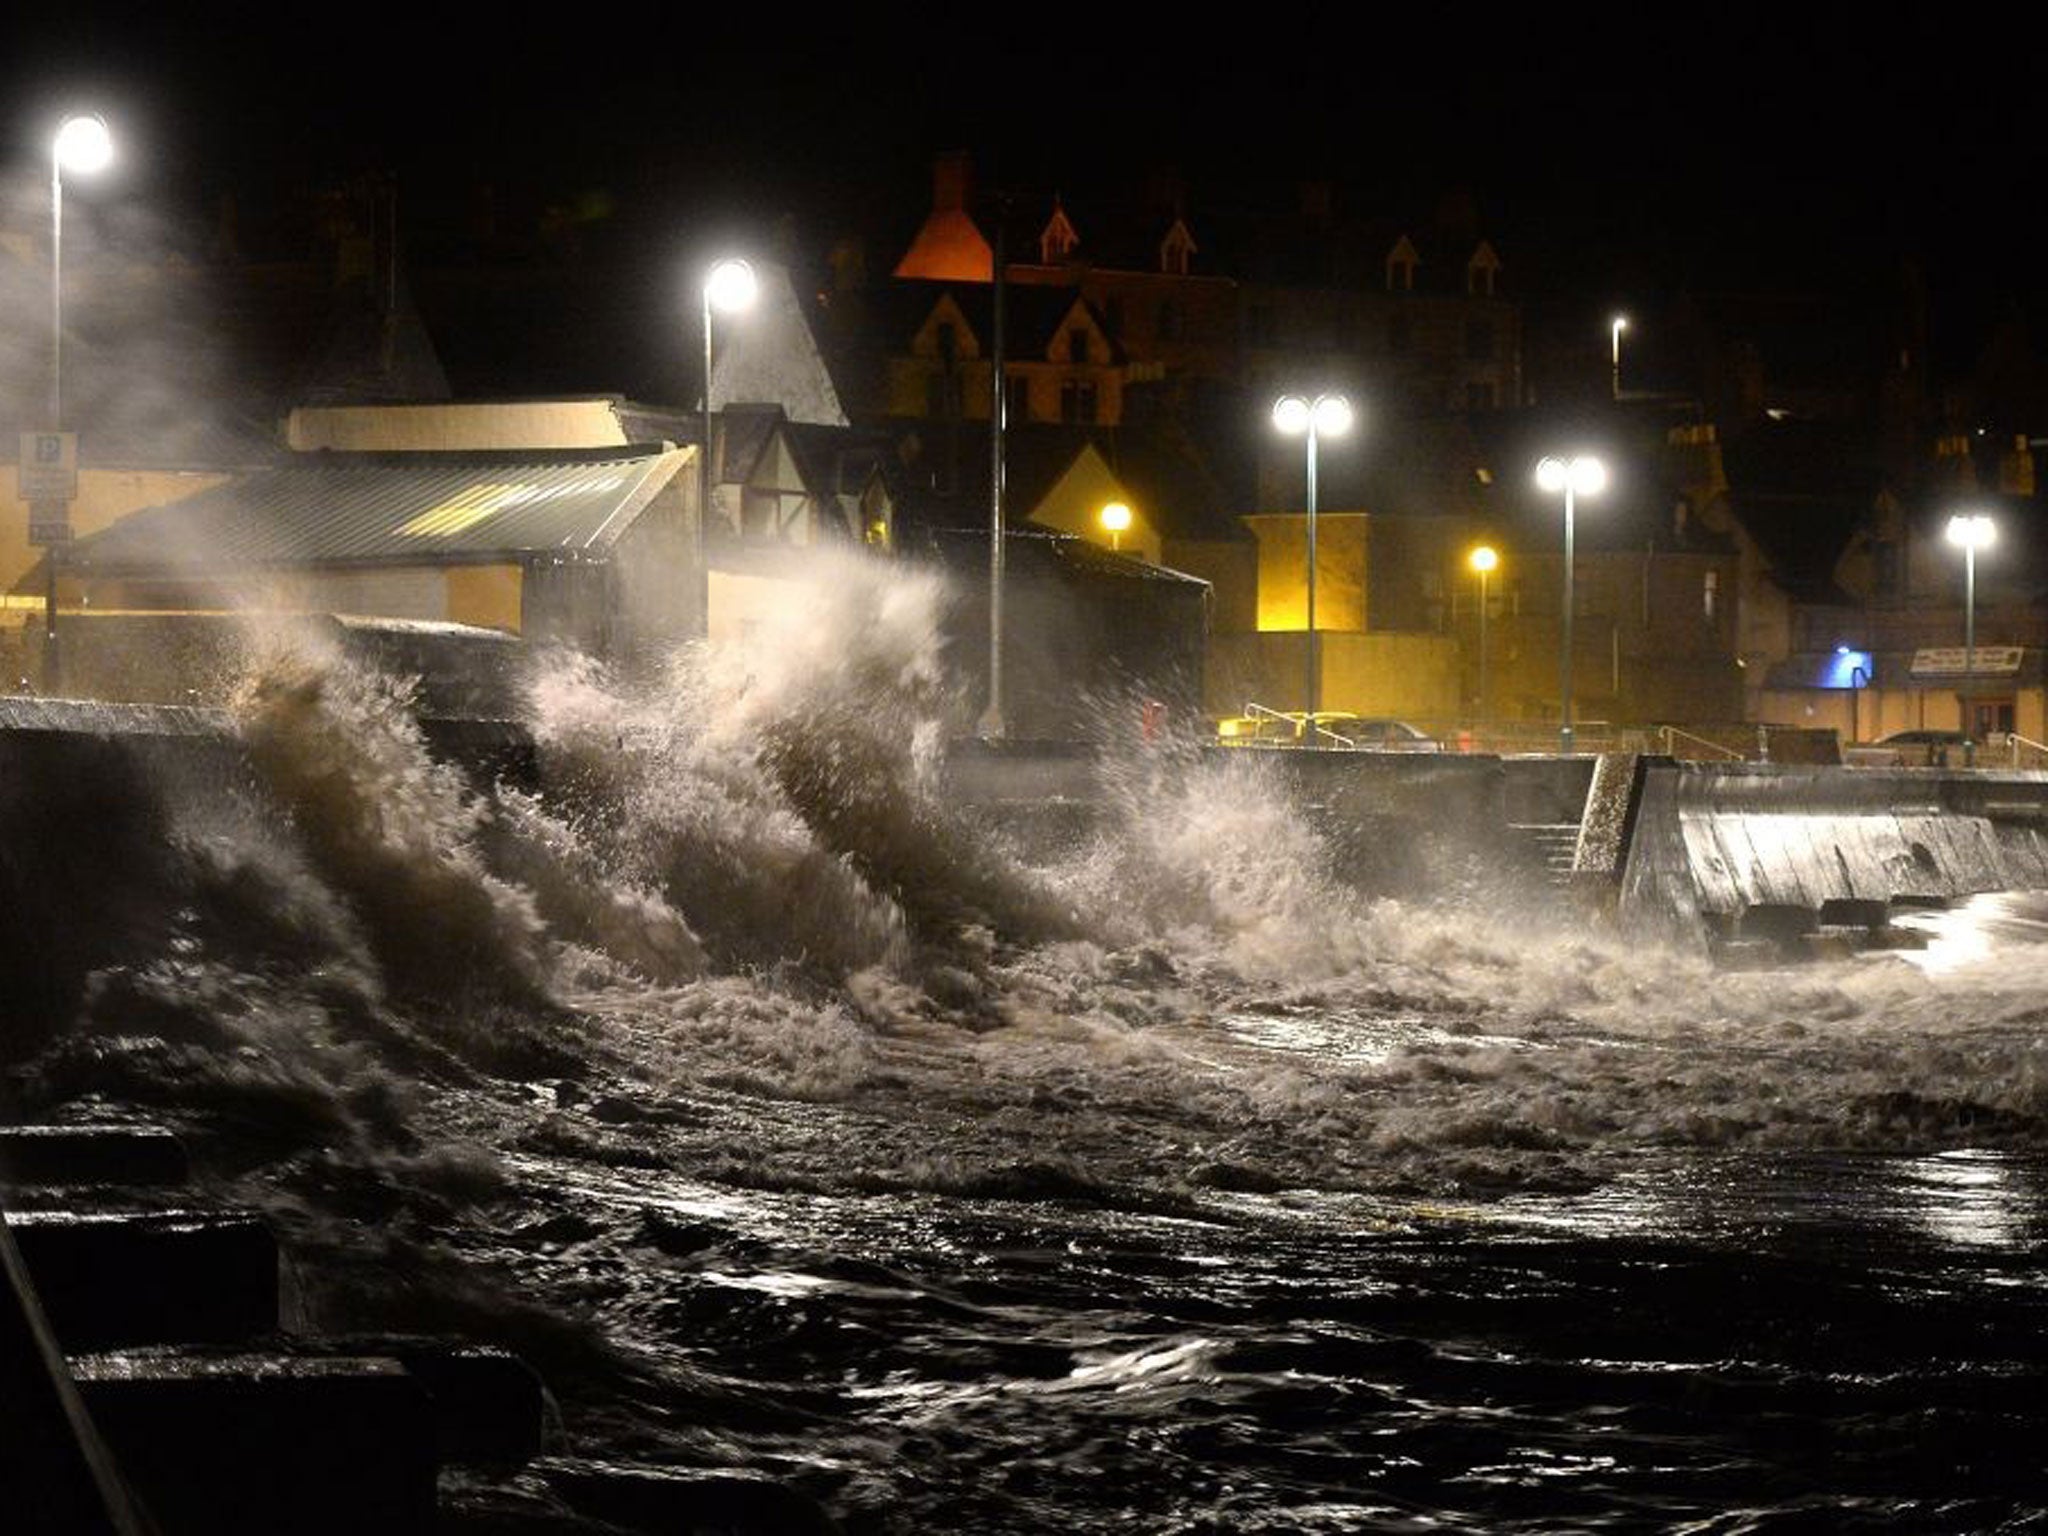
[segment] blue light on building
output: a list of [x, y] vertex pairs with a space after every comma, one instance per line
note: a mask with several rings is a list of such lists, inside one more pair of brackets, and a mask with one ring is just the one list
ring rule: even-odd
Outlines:
[[1835, 689], [1851, 689], [1870, 685], [1872, 677], [1872, 654], [1840, 644], [1832, 655], [1826, 659], [1818, 686]]

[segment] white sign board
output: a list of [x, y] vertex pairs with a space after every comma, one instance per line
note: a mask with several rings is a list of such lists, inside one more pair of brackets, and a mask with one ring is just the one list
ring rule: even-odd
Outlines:
[[20, 433], [16, 495], [24, 502], [69, 502], [77, 496], [77, 433], [57, 431], [32, 431]]
[[1980, 646], [1972, 652], [1963, 647], [1922, 648], [1914, 652], [1910, 670], [1914, 677], [1953, 676], [2010, 676], [2018, 673], [2024, 653], [2024, 646]]

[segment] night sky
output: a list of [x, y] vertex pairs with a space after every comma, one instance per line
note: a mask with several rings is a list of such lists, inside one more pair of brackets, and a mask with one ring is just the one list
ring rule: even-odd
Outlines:
[[427, 242], [485, 184], [509, 211], [549, 204], [591, 211], [647, 263], [704, 238], [757, 235], [788, 214], [807, 235], [857, 227], [884, 245], [915, 230], [935, 150], [969, 148], [983, 177], [1043, 195], [1131, 188], [1147, 169], [1173, 164], [1197, 201], [1277, 194], [1301, 178], [1330, 179], [1353, 210], [1414, 209], [1451, 187], [1472, 191], [1523, 289], [1602, 305], [1636, 303], [1688, 287], [1792, 287], [1879, 281], [1910, 255], [1959, 317], [1983, 314], [2042, 287], [2031, 239], [2041, 203], [2029, 40], [1939, 18], [1879, 30], [1869, 7], [1731, 7], [1650, 19], [1638, 9], [1533, 9], [1511, 21], [1483, 8], [1448, 8], [1431, 24], [1367, 11], [1298, 16], [1287, 33], [1175, 12], [1046, 13], [1040, 18], [809, 23], [800, 10], [754, 10], [700, 33], [688, 11], [617, 6], [551, 11], [546, 26], [505, 10], [338, 8], [329, 19], [281, 6], [118, 9], [83, 3], [12, 18], [0, 78], [8, 164], [35, 164], [50, 115], [66, 102], [95, 103], [112, 119], [126, 150], [120, 177], [92, 195], [139, 200], [169, 220], [201, 221], [232, 190], [260, 240], [263, 212], [308, 186], [371, 168], [397, 174], [408, 224]]

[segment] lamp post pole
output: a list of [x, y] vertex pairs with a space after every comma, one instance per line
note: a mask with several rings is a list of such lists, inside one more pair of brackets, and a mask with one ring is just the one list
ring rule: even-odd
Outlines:
[[[52, 141], [50, 193], [51, 225], [50, 364], [48, 384], [48, 431], [61, 436], [63, 429], [63, 276], [62, 249], [63, 173], [66, 167], [87, 174], [103, 169], [112, 159], [113, 145], [105, 120], [93, 113], [65, 118]], [[43, 690], [47, 695], [61, 688], [61, 660], [58, 648], [58, 571], [64, 540], [69, 538], [67, 502], [58, 502], [53, 517], [46, 508], [40, 521], [58, 530], [59, 537], [45, 546]], [[39, 520], [31, 508], [31, 527]]]
[[1568, 756], [1574, 749], [1573, 712], [1573, 653], [1575, 553], [1574, 548], [1575, 495], [1580, 492], [1595, 493], [1605, 484], [1606, 470], [1599, 459], [1581, 455], [1567, 460], [1546, 456], [1537, 467], [1537, 480], [1542, 490], [1563, 492], [1563, 602], [1560, 672], [1561, 704], [1560, 750]]
[[1974, 763], [1974, 723], [1970, 718], [1974, 697], [1972, 692], [1975, 668], [1974, 571], [1976, 550], [1995, 542], [1996, 526], [1990, 517], [1980, 514], [1960, 514], [1950, 518], [1946, 531], [1947, 541], [1962, 547], [1965, 564], [1965, 656], [1964, 679], [1959, 698], [1965, 737], [1964, 746], [1966, 767]]
[[1320, 439], [1324, 436], [1341, 436], [1350, 429], [1354, 411], [1342, 395], [1326, 394], [1311, 399], [1293, 394], [1277, 400], [1272, 413], [1274, 425], [1285, 435], [1305, 435], [1306, 467], [1306, 642], [1305, 717], [1302, 744], [1313, 745], [1315, 736], [1315, 719], [1320, 703], [1319, 639], [1316, 616], [1318, 475]]
[[1001, 741], [1006, 735], [1003, 689], [1004, 596], [1006, 519], [1005, 490], [1007, 403], [1005, 368], [1006, 230], [1010, 202], [999, 199], [992, 259], [991, 381], [989, 615], [990, 628], [988, 702], [976, 732], [984, 740]]
[[1478, 576], [1478, 681], [1477, 714], [1482, 725], [1487, 718], [1488, 678], [1488, 649], [1487, 640], [1489, 575], [1498, 565], [1498, 552], [1489, 546], [1480, 546], [1472, 551], [1467, 561]]
[[1312, 414], [1306, 435], [1306, 602], [1307, 658], [1305, 744], [1314, 745], [1315, 717], [1319, 709], [1320, 683], [1316, 611], [1317, 567], [1317, 494], [1318, 436]]
[[701, 327], [704, 362], [702, 417], [702, 445], [699, 464], [699, 509], [697, 533], [695, 596], [700, 637], [708, 637], [710, 632], [709, 587], [709, 532], [714, 484], [712, 469], [714, 405], [713, 398], [713, 310], [735, 313], [751, 306], [758, 292], [758, 280], [752, 266], [741, 258], [724, 258], [712, 264], [701, 286]]

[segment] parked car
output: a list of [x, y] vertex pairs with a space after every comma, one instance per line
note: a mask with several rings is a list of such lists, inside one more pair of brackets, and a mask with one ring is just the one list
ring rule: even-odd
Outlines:
[[1845, 753], [1845, 759], [1852, 764], [1914, 766], [1962, 766], [1970, 736], [1959, 730], [1924, 728], [1895, 732], [1868, 746], [1850, 747]]
[[1442, 743], [1412, 724], [1397, 719], [1381, 717], [1354, 717], [1347, 723], [1333, 724], [1330, 729], [1349, 738], [1354, 746], [1378, 750], [1412, 752], [1435, 752], [1443, 750]]

